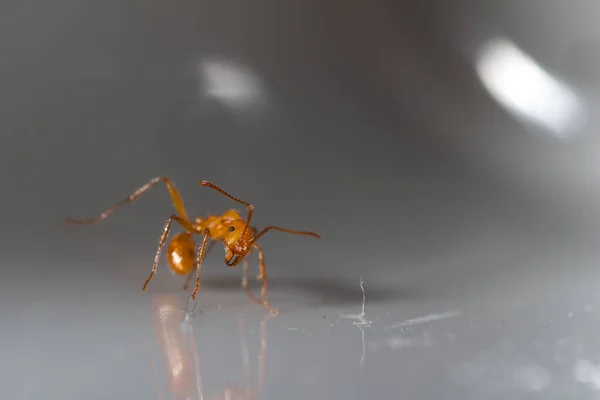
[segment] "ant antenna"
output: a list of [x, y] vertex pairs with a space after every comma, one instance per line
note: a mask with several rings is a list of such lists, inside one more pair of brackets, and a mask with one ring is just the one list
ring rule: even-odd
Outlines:
[[203, 180], [199, 183], [203, 186], [207, 186], [217, 191], [235, 201], [244, 205], [248, 208], [248, 213], [245, 226], [242, 232], [242, 238], [246, 230], [250, 224], [253, 212], [253, 205], [238, 198], [233, 196], [222, 189], [218, 186], [206, 180]]
[[[245, 205], [248, 209], [248, 213], [245, 226], [242, 232], [242, 237], [247, 229], [249, 229], [250, 223], [252, 217], [253, 209], [253, 205], [240, 199], [233, 196], [222, 189], [216, 185], [208, 181], [203, 180], [199, 183], [203, 186], [207, 186], [217, 191], [235, 201]], [[255, 243], [260, 237], [270, 230], [275, 230], [292, 234], [303, 235], [308, 236], [312, 236], [320, 239], [319, 235], [313, 232], [297, 231], [292, 230], [278, 227], [274, 226], [268, 226], [263, 229], [250, 240], [251, 245]], [[254, 233], [256, 229], [250, 228]]]
[[257, 240], [270, 230], [276, 230], [282, 232], [293, 234], [308, 236], [312, 236], [317, 238], [320, 239], [320, 235], [317, 234], [317, 233], [305, 231], [298, 231], [282, 228], [275, 226], [268, 226], [264, 228], [256, 235], [255, 235], [251, 241], [251, 244], [255, 243]]

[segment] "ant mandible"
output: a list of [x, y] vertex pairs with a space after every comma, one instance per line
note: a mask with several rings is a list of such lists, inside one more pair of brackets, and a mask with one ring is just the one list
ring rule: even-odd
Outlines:
[[[99, 222], [106, 218], [120, 206], [133, 202], [160, 182], [165, 184], [174, 207], [177, 213], [170, 216], [165, 223], [156, 254], [152, 270], [142, 289], [145, 293], [148, 284], [156, 273], [162, 249], [167, 240], [173, 220], [179, 223], [185, 231], [174, 236], [167, 247], [167, 261], [172, 271], [176, 274], [182, 276], [188, 274], [184, 287], [187, 290], [195, 265], [196, 269], [196, 281], [192, 296], [194, 300], [199, 289], [201, 268], [204, 257], [216, 242], [223, 241], [225, 254], [224, 261], [230, 267], [235, 267], [244, 259], [244, 276], [241, 284], [251, 299], [258, 302], [250, 293], [247, 287], [247, 256], [255, 249], [259, 255], [259, 273], [256, 280], [262, 280], [261, 303], [273, 314], [278, 314], [277, 310], [269, 305], [266, 296], [267, 283], [266, 268], [263, 249], [257, 242], [264, 234], [271, 230], [275, 230], [292, 234], [321, 237], [314, 232], [296, 231], [275, 226], [268, 226], [259, 231], [250, 224], [253, 212], [253, 205], [233, 196], [211, 182], [203, 180], [200, 184], [215, 190], [235, 201], [246, 206], [248, 211], [246, 219], [242, 218], [238, 211], [230, 209], [221, 215], [210, 215], [205, 218], [196, 217], [193, 221], [188, 217], [182, 198], [172, 181], [166, 175], [154, 178], [138, 189], [131, 195], [119, 202], [96, 218], [85, 220], [76, 220], [66, 217], [66, 223], [77, 224], [91, 224]], [[194, 240], [193, 235], [204, 235], [199, 248]]]

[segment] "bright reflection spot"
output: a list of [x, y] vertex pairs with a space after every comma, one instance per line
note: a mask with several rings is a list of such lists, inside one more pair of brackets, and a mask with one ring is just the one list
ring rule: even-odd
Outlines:
[[198, 71], [203, 83], [202, 89], [205, 95], [218, 101], [227, 106], [235, 109], [241, 111], [257, 107], [264, 99], [263, 86], [256, 74], [244, 66], [223, 60], [212, 59], [200, 61], [198, 67]]
[[496, 100], [509, 111], [521, 119], [540, 126], [555, 136], [561, 138], [569, 137], [581, 122], [583, 115], [583, 107], [578, 97], [570, 88], [548, 73], [531, 58], [509, 41], [501, 39], [496, 39], [485, 46], [479, 55], [477, 62], [477, 72], [485, 87]]
[[600, 390], [600, 365], [594, 364], [587, 360], [577, 360], [573, 367], [573, 374], [576, 380], [581, 383], [595, 390]]

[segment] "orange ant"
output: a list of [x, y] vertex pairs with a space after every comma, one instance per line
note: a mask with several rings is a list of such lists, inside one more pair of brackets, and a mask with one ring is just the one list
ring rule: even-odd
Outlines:
[[[166, 222], [159, 243], [152, 270], [142, 289], [144, 293], [147, 286], [157, 271], [160, 255], [163, 247], [166, 242], [173, 221], [177, 222], [186, 230], [173, 237], [167, 248], [167, 258], [169, 266], [174, 273], [181, 276], [189, 274], [183, 289], [187, 289], [195, 266], [196, 270], [196, 280], [195, 287], [191, 296], [194, 300], [200, 285], [200, 272], [203, 260], [206, 254], [218, 240], [223, 242], [225, 254], [224, 261], [230, 267], [234, 267], [255, 249], [259, 255], [259, 273], [256, 280], [262, 280], [261, 302], [273, 314], [278, 314], [277, 310], [270, 306], [266, 297], [267, 280], [263, 249], [256, 241], [271, 229], [292, 234], [321, 237], [313, 232], [295, 231], [274, 226], [268, 226], [259, 231], [250, 224], [253, 212], [253, 205], [231, 195], [213, 183], [202, 180], [200, 184], [215, 190], [235, 201], [246, 206], [248, 210], [245, 222], [237, 210], [230, 209], [221, 215], [210, 215], [205, 218], [196, 217], [194, 221], [190, 220], [184, 206], [183, 199], [170, 179], [165, 176], [161, 176], [152, 179], [146, 184], [138, 189], [131, 195], [119, 202], [96, 218], [85, 220], [76, 220], [66, 217], [66, 222], [73, 224], [90, 224], [100, 222], [106, 218], [119, 207], [134, 201], [162, 181], [165, 185], [177, 214], [171, 215]], [[244, 276], [241, 284], [252, 300], [259, 302], [250, 293], [247, 287], [247, 259], [244, 264]], [[202, 243], [196, 253], [197, 245], [193, 238], [194, 234], [203, 234]], [[207, 246], [209, 239], [213, 241]]]

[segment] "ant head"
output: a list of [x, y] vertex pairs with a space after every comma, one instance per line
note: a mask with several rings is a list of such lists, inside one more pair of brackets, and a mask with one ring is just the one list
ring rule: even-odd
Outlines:
[[246, 226], [245, 222], [239, 219], [235, 219], [227, 222], [226, 226], [227, 232], [224, 238], [225, 262], [228, 266], [233, 267], [243, 260], [250, 250], [253, 236], [253, 230], [249, 227]]

